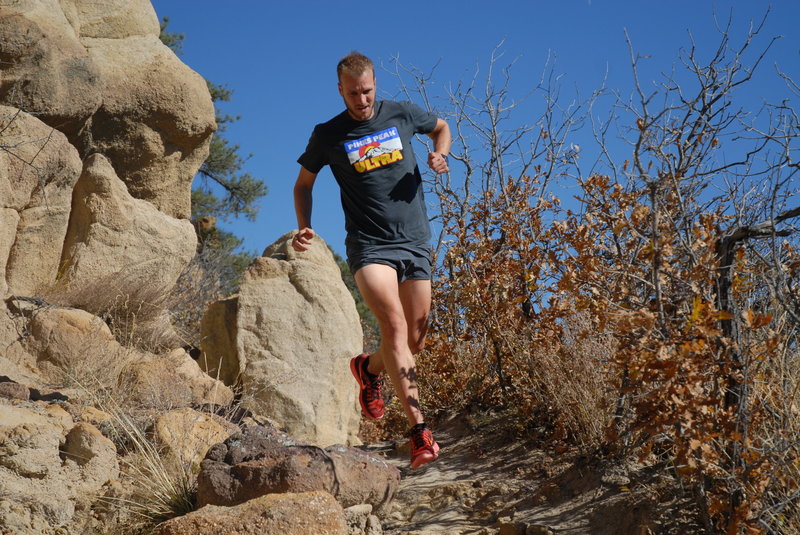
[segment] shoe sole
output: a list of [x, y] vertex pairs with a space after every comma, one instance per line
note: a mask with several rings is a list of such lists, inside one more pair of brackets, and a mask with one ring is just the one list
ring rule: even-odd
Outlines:
[[440, 447], [435, 441], [432, 447], [434, 451], [427, 450], [419, 453], [416, 457], [412, 459], [411, 466], [413, 468], [417, 468], [423, 465], [438, 459]]
[[365, 384], [362, 382], [360, 374], [357, 368], [359, 361], [360, 363], [359, 357], [361, 356], [356, 356], [351, 359], [350, 364], [351, 372], [356, 380], [359, 386], [359, 395], [358, 397], [360, 406], [361, 406], [363, 414], [369, 419], [374, 420], [378, 420], [382, 418], [384, 414], [376, 417], [369, 414], [362, 399], [361, 393], [365, 387]]

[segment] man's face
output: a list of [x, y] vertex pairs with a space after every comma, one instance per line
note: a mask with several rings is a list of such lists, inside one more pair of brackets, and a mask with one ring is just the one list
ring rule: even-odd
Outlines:
[[347, 109], [348, 114], [354, 119], [358, 121], [365, 121], [371, 119], [374, 114], [374, 109], [376, 86], [375, 74], [371, 71], [367, 71], [357, 76], [354, 76], [344, 73], [340, 76], [338, 87]]

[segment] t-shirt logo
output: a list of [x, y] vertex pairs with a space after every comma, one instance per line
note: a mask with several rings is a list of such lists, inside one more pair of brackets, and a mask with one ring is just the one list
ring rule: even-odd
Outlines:
[[395, 126], [354, 140], [345, 142], [344, 146], [349, 160], [357, 172], [361, 173], [379, 168], [403, 159], [402, 142]]

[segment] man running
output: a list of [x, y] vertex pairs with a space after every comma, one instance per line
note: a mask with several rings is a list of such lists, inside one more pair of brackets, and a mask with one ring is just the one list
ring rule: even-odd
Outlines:
[[349, 366], [360, 387], [359, 401], [367, 418], [378, 419], [384, 415], [381, 374], [385, 370], [393, 383], [411, 427], [411, 466], [415, 468], [436, 459], [439, 448], [424, 420], [418, 399], [415, 354], [424, 348], [431, 302], [431, 235], [423, 194], [421, 176], [411, 142], [415, 134], [426, 134], [432, 138], [434, 149], [428, 155], [427, 164], [436, 174], [449, 171], [447, 160], [451, 143], [450, 128], [445, 121], [411, 103], [377, 100], [374, 65], [368, 58], [354, 51], [337, 64], [338, 88], [346, 109], [328, 121], [315, 127], [305, 151], [298, 160], [301, 167], [294, 189], [294, 201], [299, 231], [292, 239], [294, 250], [306, 251], [315, 235], [311, 225], [312, 191], [317, 174], [328, 164], [339, 186], [345, 218], [347, 260], [362, 296], [378, 321], [381, 337], [379, 349], [371, 355], [364, 354], [353, 357]]

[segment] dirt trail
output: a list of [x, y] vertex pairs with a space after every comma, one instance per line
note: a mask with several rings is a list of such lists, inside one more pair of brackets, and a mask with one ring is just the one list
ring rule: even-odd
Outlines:
[[577, 459], [558, 460], [567, 456], [545, 452], [519, 440], [511, 440], [493, 433], [491, 427], [476, 430], [459, 418], [437, 426], [435, 435], [442, 448], [440, 459], [419, 469], [409, 469], [407, 446], [390, 443], [372, 445], [367, 448], [383, 455], [401, 470], [403, 478], [391, 509], [383, 520], [385, 535], [590, 535], [703, 534], [690, 510], [691, 501], [686, 498], [676, 499], [673, 481], [656, 470], [635, 466], [599, 467]]

